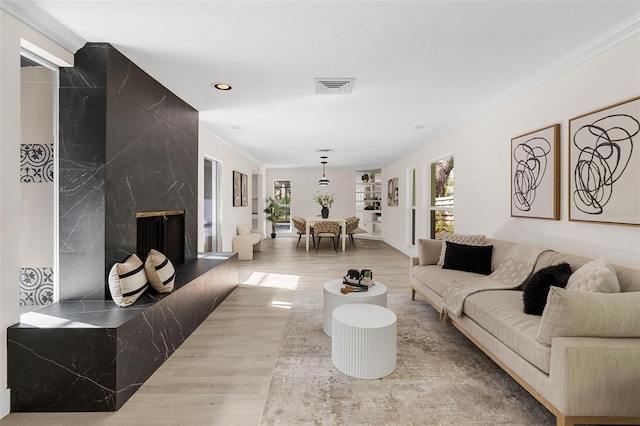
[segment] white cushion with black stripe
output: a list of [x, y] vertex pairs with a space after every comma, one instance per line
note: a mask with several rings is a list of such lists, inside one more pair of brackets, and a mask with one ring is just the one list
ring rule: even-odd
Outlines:
[[175, 277], [175, 270], [170, 260], [163, 254], [153, 249], [151, 249], [145, 261], [144, 267], [149, 281], [152, 287], [159, 293], [168, 293], [172, 291], [174, 287]]
[[132, 305], [148, 288], [148, 283], [146, 274], [144, 269], [144, 265], [134, 252], [125, 262], [114, 264], [110, 271], [108, 282], [112, 298], [117, 305], [123, 307]]

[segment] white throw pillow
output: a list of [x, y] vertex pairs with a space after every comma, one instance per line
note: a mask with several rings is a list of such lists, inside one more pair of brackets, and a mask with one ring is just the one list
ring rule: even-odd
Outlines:
[[170, 260], [163, 254], [153, 249], [151, 249], [145, 261], [144, 266], [147, 277], [152, 287], [160, 293], [168, 293], [173, 290], [175, 281], [175, 270]]
[[248, 235], [252, 232], [251, 231], [248, 225], [242, 224], [241, 225], [237, 225], [237, 234], [240, 235]]
[[616, 293], [620, 292], [620, 287], [615, 270], [609, 265], [606, 259], [602, 258], [598, 258], [584, 265], [574, 272], [569, 278], [566, 288], [568, 290], [575, 290], [591, 292], [612, 293]]
[[480, 246], [484, 245], [485, 235], [467, 235], [444, 232], [440, 235], [440, 239], [443, 241], [441, 250], [440, 257], [437, 263], [438, 266], [443, 266], [445, 257], [446, 249], [446, 241], [465, 245]]
[[627, 292], [610, 294], [593, 292], [572, 291], [551, 286], [542, 316], [537, 339], [543, 345], [550, 346], [553, 337], [640, 337], [640, 292]]
[[109, 287], [113, 301], [119, 306], [124, 307], [132, 305], [148, 288], [148, 283], [143, 263], [134, 252], [125, 262], [114, 264], [111, 269], [108, 280]]

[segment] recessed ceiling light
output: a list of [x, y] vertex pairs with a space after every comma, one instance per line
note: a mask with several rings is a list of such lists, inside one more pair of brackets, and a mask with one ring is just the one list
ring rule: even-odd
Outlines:
[[412, 129], [418, 130], [423, 129], [427, 126], [424, 124], [420, 124], [413, 127], [415, 128]]
[[232, 89], [232, 86], [226, 83], [212, 83], [212, 87], [218, 89], [218, 90], [227, 91]]

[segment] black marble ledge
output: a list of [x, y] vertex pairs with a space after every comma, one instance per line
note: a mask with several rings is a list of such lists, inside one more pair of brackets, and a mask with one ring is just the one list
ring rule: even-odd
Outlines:
[[109, 301], [69, 301], [56, 303], [23, 315], [20, 323], [8, 328], [8, 386], [11, 390], [11, 411], [117, 411], [153, 373], [234, 289], [238, 285], [237, 255], [233, 253], [202, 253], [197, 260], [176, 268], [176, 284], [173, 293], [161, 294], [149, 291], [130, 307], [122, 308]]

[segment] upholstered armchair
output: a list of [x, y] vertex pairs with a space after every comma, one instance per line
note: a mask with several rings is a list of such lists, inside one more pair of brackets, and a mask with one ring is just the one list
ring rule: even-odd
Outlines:
[[337, 252], [337, 238], [340, 234], [340, 223], [335, 221], [319, 221], [314, 224], [314, 234], [317, 239], [316, 246], [316, 253], [320, 245], [321, 238], [325, 237], [327, 238], [331, 238], [333, 245], [334, 250]]
[[242, 225], [237, 225], [237, 235], [232, 238], [232, 250], [238, 253], [238, 260], [253, 260], [253, 255], [254, 251], [262, 251], [263, 247], [263, 233], [258, 230], [251, 230], [248, 225], [240, 224]]
[[351, 245], [356, 249], [355, 240], [353, 235], [356, 234], [365, 233], [367, 232], [359, 227], [359, 217], [351, 217], [346, 219], [346, 228], [345, 233], [349, 236], [350, 242], [350, 247]]
[[[300, 242], [302, 236], [306, 234], [306, 219], [299, 217], [292, 217], [293, 224], [299, 236], [298, 241], [296, 245], [296, 250]], [[310, 226], [310, 236], [312, 240], [315, 248], [314, 228]]]

